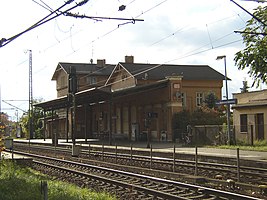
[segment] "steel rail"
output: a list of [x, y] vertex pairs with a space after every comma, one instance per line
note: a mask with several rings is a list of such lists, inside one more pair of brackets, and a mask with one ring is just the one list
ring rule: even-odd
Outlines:
[[[198, 191], [202, 191], [206, 194], [211, 195], [222, 198], [235, 199], [260, 200], [257, 198], [240, 194], [219, 190], [185, 183], [159, 178], [146, 175], [138, 174], [130, 172], [120, 171], [122, 170], [111, 169], [104, 167], [97, 166], [76, 162], [65, 160], [54, 158], [49, 158], [45, 156], [41, 156], [37, 155], [29, 154], [26, 153], [27, 156], [49, 160], [65, 163], [73, 166], [74, 165], [81, 167], [92, 168], [103, 171], [121, 174], [125, 176], [137, 177], [138, 178], [144, 180], [144, 179], [153, 181], [154, 182], [162, 183], [185, 188], [189, 188], [191, 190]], [[155, 195], [159, 197], [170, 199], [189, 199], [191, 198], [186, 198], [167, 193], [160, 191], [155, 190], [141, 186], [133, 184], [125, 183], [125, 182], [103, 177], [72, 169], [64, 167], [58, 166], [53, 165], [53, 167], [59, 169], [67, 171], [71, 173], [75, 173], [83, 176], [87, 176], [95, 178], [113, 184], [119, 185], [125, 187], [132, 187], [149, 193]], [[34, 160], [35, 163], [40, 163], [42, 162]], [[51, 164], [45, 164], [51, 166]]]
[[[134, 161], [142, 161], [149, 162], [151, 158], [150, 156], [136, 155], [132, 155], [124, 153], [105, 152], [94, 150], [90, 150], [90, 154], [102, 156], [106, 157], [110, 157], [114, 158], [116, 157], [119, 159], [130, 159]], [[229, 172], [228, 167], [232, 173], [236, 172], [232, 171], [238, 167], [235, 165], [226, 164], [210, 162], [203, 162], [199, 161], [197, 166], [201, 169], [206, 169], [215, 170], [215, 168], [211, 168], [216, 166], [216, 170], [218, 170], [224, 172]], [[266, 174], [267, 177], [267, 169], [263, 168], [253, 167], [244, 166], [240, 166], [241, 173], [247, 174], [250, 175], [262, 175]], [[194, 168], [195, 162], [196, 161], [190, 160], [175, 159], [175, 164], [178, 166], [189, 167]], [[156, 163], [162, 163], [166, 164], [173, 165], [173, 158], [167, 158], [156, 156], [152, 156], [153, 162]], [[68, 148], [58, 147], [54, 150], [70, 153], [71, 151], [72, 150]], [[50, 146], [37, 145], [38, 147], [43, 149], [52, 150], [53, 148], [54, 147]], [[82, 153], [85, 155], [88, 155], [88, 150], [82, 149]]]

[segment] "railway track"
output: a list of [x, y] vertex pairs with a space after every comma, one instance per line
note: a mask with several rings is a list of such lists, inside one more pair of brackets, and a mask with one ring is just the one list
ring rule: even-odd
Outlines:
[[153, 199], [200, 199], [210, 200], [213, 199], [260, 199], [257, 198], [226, 191], [204, 187], [161, 178], [135, 173], [129, 172], [103, 167], [55, 158], [25, 153], [26, 156], [34, 157], [33, 164], [33, 168], [53, 176], [60, 177], [65, 181], [73, 182], [84, 187], [94, 188], [96, 190], [108, 191], [112, 194], [116, 195], [119, 199], [140, 199], [144, 200]]
[[[227, 164], [200, 162], [198, 164], [198, 176], [191, 176], [195, 174], [195, 162], [191, 160], [181, 160], [175, 159], [175, 163], [172, 158], [164, 158], [156, 156], [141, 155], [142, 153], [138, 152], [137, 155], [133, 155], [132, 153], [128, 154], [124, 152], [115, 151], [111, 152], [104, 151], [103, 148], [97, 149], [93, 148], [83, 150], [78, 159], [80, 161], [89, 163], [93, 161], [99, 166], [112, 166], [117, 169], [124, 169], [129, 171], [143, 173], [160, 177], [167, 177], [175, 181], [181, 181], [189, 183], [196, 183], [200, 185], [205, 186], [222, 189], [230, 191], [242, 193], [246, 195], [252, 195], [266, 198], [266, 192], [259, 187], [261, 185], [265, 185], [266, 181], [266, 168], [255, 168], [244, 166], [240, 167], [240, 180], [248, 180], [245, 182], [238, 181], [236, 177], [236, 166]], [[64, 157], [66, 160], [71, 154], [71, 150], [66, 148], [52, 147], [36, 146], [32, 145], [31, 148], [31, 152], [38, 152], [47, 156], [52, 154], [58, 157]], [[15, 149], [20, 149], [24, 151], [29, 151], [26, 144], [22, 145], [15, 145]], [[142, 166], [139, 168], [136, 166]], [[252, 181], [248, 179], [254, 179]], [[251, 182], [255, 182], [252, 185]]]

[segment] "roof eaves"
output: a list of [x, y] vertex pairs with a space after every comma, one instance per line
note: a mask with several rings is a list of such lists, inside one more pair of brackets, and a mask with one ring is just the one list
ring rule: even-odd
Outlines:
[[67, 73], [66, 69], [64, 68], [61, 62], [59, 62], [56, 68], [56, 70], [55, 70], [53, 75], [52, 76], [51, 80], [56, 80], [56, 76], [57, 72], [61, 70], [62, 69]]

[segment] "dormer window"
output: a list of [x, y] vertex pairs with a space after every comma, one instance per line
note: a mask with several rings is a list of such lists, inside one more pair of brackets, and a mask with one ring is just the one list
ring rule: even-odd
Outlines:
[[60, 83], [61, 87], [65, 87], [67, 84], [66, 77], [64, 76], [63, 75], [60, 79]]
[[96, 84], [96, 77], [91, 76], [87, 76], [89, 77], [86, 77], [86, 84], [92, 85]]
[[127, 75], [125, 74], [123, 74], [122, 77], [122, 81], [125, 81], [127, 79]]

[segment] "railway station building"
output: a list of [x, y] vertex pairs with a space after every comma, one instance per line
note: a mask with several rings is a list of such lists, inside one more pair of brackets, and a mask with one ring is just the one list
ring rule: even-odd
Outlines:
[[267, 90], [266, 90], [254, 91], [250, 92], [238, 93], [233, 94], [233, 98], [237, 99], [237, 104], [232, 106], [233, 112], [233, 122], [235, 130], [236, 137], [240, 140], [248, 143], [253, 145], [256, 140], [267, 140], [267, 131], [266, 133], [267, 127], [266, 128], [267, 120]]
[[46, 138], [66, 138], [67, 140], [72, 138], [94, 138], [111, 141], [118, 140], [141, 141], [139, 140], [162, 141], [175, 141], [172, 125], [172, 119], [174, 114], [185, 109], [191, 112], [201, 106], [205, 98], [205, 95], [212, 92], [221, 100], [221, 91], [225, 77], [220, 73], [209, 66], [205, 65], [183, 65], [161, 64], [134, 63], [134, 56], [125, 56], [125, 60], [116, 64], [107, 64], [105, 60], [97, 60], [97, 63], [69, 63], [59, 62], [51, 79], [56, 82], [57, 98], [52, 100], [39, 103], [34, 105], [43, 109], [46, 117], [44, 118], [45, 126], [44, 134]]

